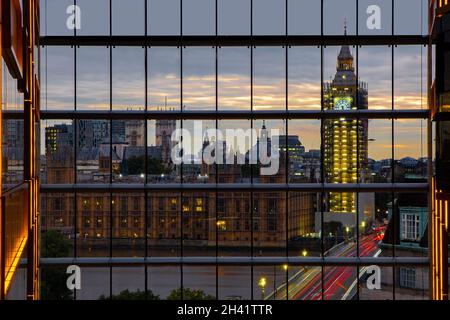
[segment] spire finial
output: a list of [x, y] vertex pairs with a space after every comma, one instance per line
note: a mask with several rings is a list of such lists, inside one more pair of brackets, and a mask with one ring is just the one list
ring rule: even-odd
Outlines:
[[344, 21], [344, 34], [346, 37], [347, 33], [347, 20], [345, 16]]

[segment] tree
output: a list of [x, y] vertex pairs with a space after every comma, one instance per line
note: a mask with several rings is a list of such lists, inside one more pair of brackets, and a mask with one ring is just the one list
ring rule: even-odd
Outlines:
[[255, 164], [251, 165], [249, 164], [245, 164], [241, 166], [241, 174], [243, 178], [248, 178], [252, 176], [253, 174], [253, 177], [259, 177], [260, 175], [260, 166], [259, 164]]
[[110, 297], [105, 297], [107, 296], [103, 295], [98, 299], [100, 300], [160, 300], [160, 299], [159, 295], [156, 295], [150, 290], [147, 291], [147, 299], [146, 299], [145, 295], [145, 291], [140, 291], [139, 289], [135, 292], [131, 292], [127, 289], [128, 290], [121, 291], [118, 295], [114, 295]]
[[[175, 289], [171, 292], [167, 298], [167, 300], [215, 300], [215, 297], [211, 295], [206, 294], [204, 291], [200, 290], [194, 290], [187, 288], [183, 288], [183, 291], [182, 291], [180, 287], [179, 289]], [[183, 292], [183, 296], [181, 293]]]
[[[65, 268], [43, 268], [41, 271], [41, 300], [68, 300], [72, 299], [73, 292], [68, 289], [66, 284], [67, 276]], [[50, 230], [42, 233], [41, 254], [42, 257], [54, 257], [52, 258], [69, 257], [71, 250], [71, 242], [67, 239], [59, 232], [55, 230]]]
[[[127, 159], [122, 162], [121, 173], [125, 175], [137, 175], [141, 174], [145, 172], [145, 156], [144, 155], [140, 156], [134, 156]], [[147, 174], [153, 174], [158, 175], [163, 174], [168, 172], [164, 165], [161, 159], [157, 159], [150, 156], [147, 159]]]

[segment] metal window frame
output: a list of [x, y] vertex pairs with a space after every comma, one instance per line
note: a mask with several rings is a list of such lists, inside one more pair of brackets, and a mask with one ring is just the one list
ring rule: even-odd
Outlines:
[[[110, 36], [78, 36], [75, 31], [73, 36], [41, 36], [40, 43], [43, 47], [54, 46], [70, 46], [74, 47], [75, 81], [76, 79], [76, 51], [79, 46], [108, 46], [110, 51], [110, 110], [102, 111], [76, 110], [76, 80], [75, 85], [74, 110], [54, 111], [41, 111], [41, 120], [88, 120], [101, 119], [108, 120], [111, 126], [113, 120], [136, 119], [142, 120], [171, 119], [184, 120], [196, 120], [205, 119], [216, 120], [216, 128], [219, 120], [236, 119], [249, 119], [253, 128], [253, 120], [262, 119], [282, 119], [286, 121], [286, 134], [290, 119], [317, 119], [321, 121], [321, 150], [323, 150], [323, 119], [342, 117], [357, 119], [392, 119], [392, 169], [394, 160], [395, 119], [424, 119], [430, 122], [429, 110], [396, 110], [394, 106], [394, 48], [398, 45], [418, 45], [427, 46], [431, 43], [429, 36], [417, 35], [394, 35], [394, 4], [392, 0], [392, 35], [373, 36], [359, 35], [359, 23], [356, 23], [356, 35], [340, 36], [324, 35], [324, 0], [321, 0], [321, 35], [304, 36], [288, 35], [288, 8], [289, 0], [286, 0], [285, 35], [267, 36], [258, 36], [253, 34], [253, 0], [250, 0], [250, 35], [238, 36], [223, 36], [218, 34], [218, 6], [215, 0], [215, 35], [207, 36], [187, 36], [183, 34], [183, 0], [180, 0], [180, 36], [151, 36], [147, 34], [147, 9], [145, 15], [145, 36], [113, 36], [112, 31], [112, 0], [109, 4], [110, 16]], [[356, 52], [359, 46], [368, 46], [383, 45], [392, 47], [392, 110], [379, 110], [327, 111], [323, 110], [323, 72], [324, 48], [344, 44], [356, 46]], [[144, 184], [114, 184], [110, 174], [110, 184], [42, 184], [41, 193], [74, 193], [75, 216], [76, 220], [76, 194], [81, 192], [110, 193], [142, 192], [147, 200], [148, 192], [161, 191], [177, 192], [178, 197], [183, 198], [183, 192], [202, 191], [210, 191], [214, 193], [239, 191], [246, 192], [286, 192], [287, 197], [290, 191], [317, 192], [323, 198], [326, 192], [334, 191], [351, 192], [379, 192], [395, 194], [405, 192], [429, 193], [429, 183], [407, 184], [393, 182], [386, 184], [361, 184], [333, 185], [322, 182], [318, 184], [289, 184], [287, 179], [285, 184], [255, 184], [251, 178], [251, 184], [183, 184], [148, 184], [147, 178]], [[316, 258], [301, 258], [289, 257], [288, 244], [286, 244], [286, 258], [270, 257], [263, 258], [253, 257], [219, 257], [216, 244], [216, 257], [199, 258], [183, 256], [183, 240], [181, 240], [181, 257], [175, 258], [166, 257], [160, 258], [148, 257], [147, 232], [146, 241], [145, 258], [113, 258], [112, 240], [110, 243], [110, 258], [77, 258], [75, 241], [75, 258], [50, 259], [44, 258], [40, 260], [43, 266], [61, 266], [74, 263], [89, 266], [110, 266], [110, 294], [112, 289], [112, 266], [125, 265], [147, 266], [152, 265], [173, 265], [180, 266], [181, 285], [183, 288], [183, 265], [216, 265], [216, 285], [219, 265], [249, 265], [252, 269], [251, 283], [253, 299], [253, 266], [282, 264], [297, 265], [309, 265], [322, 267], [322, 294], [324, 282], [324, 266], [348, 265], [357, 267], [374, 264], [395, 267], [401, 265], [428, 265], [429, 258], [334, 258], [330, 257]], [[126, 111], [112, 110], [112, 54], [114, 46], [128, 46], [145, 47], [145, 65], [146, 96], [145, 111]], [[251, 66], [251, 105], [249, 110], [229, 111], [218, 110], [217, 103], [218, 54], [217, 48], [223, 46], [250, 46]], [[211, 46], [216, 48], [216, 109], [212, 111], [183, 111], [183, 48], [188, 46]], [[288, 94], [288, 50], [290, 46], [318, 46], [321, 51], [321, 88], [322, 110], [313, 111], [289, 110]], [[253, 48], [258, 46], [278, 46], [286, 48], [286, 110], [265, 111], [253, 110]], [[172, 111], [148, 111], [147, 99], [148, 50], [154, 47], [178, 47], [180, 51], [180, 110]], [[8, 112], [3, 116], [14, 118], [21, 116], [12, 112]], [[359, 16], [358, 8], [359, 0], [355, 0], [356, 20]], [[145, 278], [145, 290], [147, 294], [147, 271], [146, 267]], [[148, 206], [144, 205], [146, 220], [148, 215]], [[320, 208], [323, 228], [323, 207]], [[323, 182], [323, 153], [321, 160]], [[150, 2], [145, 0], [145, 10]], [[76, 177], [77, 170], [75, 161], [74, 168]], [[77, 151], [75, 145], [74, 150], [75, 160]], [[181, 218], [181, 229], [183, 229], [183, 219]], [[324, 251], [322, 236], [322, 256]], [[218, 285], [215, 292], [218, 298]], [[251, 245], [253, 253], [253, 235]], [[395, 288], [392, 296], [395, 300]], [[179, 214], [183, 217], [182, 210]], [[217, 209], [215, 215], [217, 220]]]

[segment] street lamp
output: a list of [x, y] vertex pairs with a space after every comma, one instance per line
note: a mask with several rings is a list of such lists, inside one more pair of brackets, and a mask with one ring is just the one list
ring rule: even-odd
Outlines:
[[264, 300], [265, 298], [265, 289], [266, 283], [267, 285], [266, 279], [265, 277], [261, 277], [258, 283], [258, 285], [261, 289], [261, 299]]
[[309, 254], [308, 253], [306, 249], [305, 248], [302, 252], [302, 256], [305, 257]]
[[288, 270], [288, 265], [286, 264], [283, 265], [283, 270], [286, 271]]

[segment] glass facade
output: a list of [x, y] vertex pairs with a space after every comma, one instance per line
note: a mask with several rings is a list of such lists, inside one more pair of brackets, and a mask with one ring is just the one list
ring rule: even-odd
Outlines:
[[[37, 297], [38, 269], [37, 251], [39, 246], [38, 232], [38, 172], [40, 165], [36, 158], [36, 152], [40, 142], [36, 134], [40, 129], [37, 117], [39, 110], [39, 52], [36, 48], [38, 33], [35, 28], [38, 17], [36, 4], [32, 1], [24, 3], [18, 0], [0, 2], [0, 49], [0, 99], [1, 103], [0, 126], [0, 169], [1, 173], [0, 180], [1, 185], [0, 194], [0, 300], [33, 297]], [[28, 268], [28, 285], [24, 280], [26, 273], [21, 267]], [[28, 259], [22, 264], [23, 259]]]
[[[388, 299], [428, 299], [428, 198], [431, 162], [427, 89], [427, 0], [403, 1], [313, 0], [132, 0], [59, 1], [41, 0], [42, 80], [40, 146], [42, 258], [49, 258], [41, 271], [41, 299], [127, 299], [127, 293], [143, 299], [383, 300]], [[62, 258], [88, 258], [96, 258], [82, 265], [83, 284], [82, 290], [60, 289], [65, 267], [47, 268]], [[67, 30], [65, 9], [73, 3], [82, 12], [80, 29]], [[372, 272], [380, 274], [380, 288], [372, 289], [367, 284]], [[399, 257], [414, 258], [402, 266]], [[376, 19], [377, 9], [381, 11], [381, 22]]]

